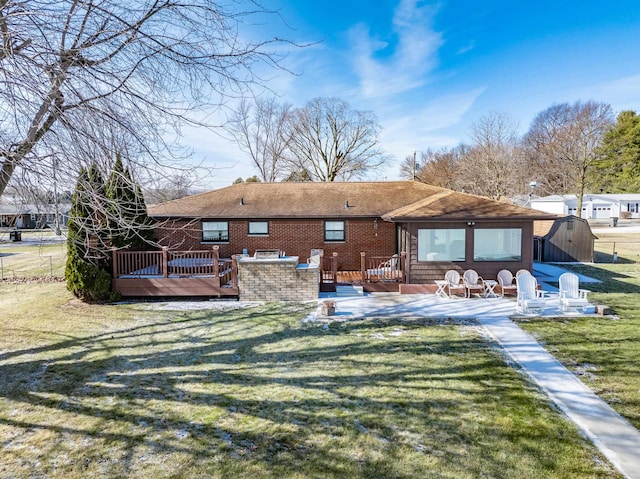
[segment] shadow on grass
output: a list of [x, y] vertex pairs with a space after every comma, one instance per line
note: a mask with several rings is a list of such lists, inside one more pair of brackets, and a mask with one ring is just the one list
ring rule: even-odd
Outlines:
[[623, 255], [616, 255], [616, 258], [612, 253], [608, 253], [596, 251], [594, 253], [594, 263], [619, 264], [635, 264], [636, 260], [632, 258], [629, 258]]
[[584, 284], [580, 287], [585, 287], [591, 291], [603, 293], [640, 293], [640, 281], [638, 276], [629, 273], [630, 268], [640, 274], [640, 265], [629, 263], [602, 265], [598, 264], [563, 264], [562, 267], [567, 269], [602, 281], [600, 284], [596, 283]]
[[[493, 351], [492, 345], [476, 335], [445, 334], [423, 337], [420, 328], [441, 325], [435, 321], [368, 320], [326, 326], [298, 321], [304, 314], [284, 315], [277, 307], [229, 313], [191, 313], [180, 319], [159, 320], [83, 338], [70, 338], [48, 346], [0, 354], [0, 395], [26, 411], [36, 408], [50, 412], [52, 420], [35, 420], [27, 413], [1, 415], [0, 423], [26, 431], [43, 430], [68, 437], [99, 439], [124, 451], [116, 466], [128, 474], [136, 467], [135, 450], [141, 446], [157, 454], [181, 453], [194, 468], [201, 462], [231, 474], [239, 462], [259, 463], [277, 475], [297, 473], [335, 477], [416, 477], [428, 470], [427, 464], [445, 463], [448, 470], [461, 470], [470, 477], [478, 477], [489, 468], [509, 474], [517, 461], [533, 461], [542, 472], [556, 469], [558, 458], [546, 451], [550, 440], [558, 452], [576, 440], [577, 434], [557, 431], [558, 424], [540, 422], [526, 410], [548, 408]], [[576, 475], [593, 470], [587, 462], [570, 466], [563, 472]], [[488, 411], [502, 411], [513, 423], [501, 428]], [[517, 447], [518, 457], [505, 454], [496, 445]], [[90, 460], [99, 460], [97, 451], [87, 451]], [[54, 419], [58, 414], [69, 418], [68, 422]]]

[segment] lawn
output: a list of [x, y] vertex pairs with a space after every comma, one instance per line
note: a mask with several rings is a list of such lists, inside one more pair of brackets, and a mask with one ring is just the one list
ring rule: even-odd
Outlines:
[[63, 277], [66, 258], [66, 242], [51, 242], [52, 232], [24, 231], [22, 234], [23, 242], [6, 242], [0, 243], [0, 280], [9, 280], [31, 278], [56, 277]]
[[570, 265], [566, 267], [583, 274], [601, 279], [603, 284], [582, 285], [592, 291], [589, 295], [590, 302], [610, 306], [616, 315], [616, 319], [592, 317], [588, 318], [562, 319], [546, 318], [520, 324], [523, 328], [536, 336], [554, 356], [560, 360], [597, 394], [631, 422], [636, 428], [640, 427], [640, 264], [631, 261], [628, 257], [622, 256], [621, 262], [614, 264]]
[[613, 254], [616, 253], [620, 262], [633, 263], [640, 262], [640, 234], [618, 233], [597, 233], [598, 238], [595, 242], [594, 249], [594, 258], [596, 263], [609, 263], [613, 262]]
[[379, 319], [326, 324], [302, 321], [313, 307], [297, 304], [229, 308], [232, 303], [201, 302], [194, 309], [173, 311], [160, 308], [158, 302], [104, 306], [86, 305], [73, 300], [60, 283], [0, 285], [0, 326], [0, 436], [4, 442], [0, 457], [0, 477], [73, 479], [89, 477], [182, 478], [272, 477], [277, 478], [517, 478], [620, 478], [595, 450], [518, 371], [506, 364], [500, 350], [471, 322]]

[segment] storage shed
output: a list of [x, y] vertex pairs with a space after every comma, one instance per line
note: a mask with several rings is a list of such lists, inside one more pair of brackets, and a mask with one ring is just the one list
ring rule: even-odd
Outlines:
[[559, 217], [553, 220], [534, 221], [534, 260], [542, 262], [592, 262], [594, 257], [594, 241], [597, 237], [592, 232], [587, 220], [571, 215]]

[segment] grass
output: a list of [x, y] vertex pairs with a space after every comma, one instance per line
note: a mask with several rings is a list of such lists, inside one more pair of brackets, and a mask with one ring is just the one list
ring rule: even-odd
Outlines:
[[310, 312], [310, 305], [268, 305], [239, 309], [209, 309], [210, 302], [199, 303], [194, 310], [171, 311], [159, 309], [157, 303], [125, 304], [106, 306], [86, 305], [73, 300], [60, 284], [0, 284], [0, 326], [0, 438], [0, 476], [22, 478], [134, 477], [139, 478], [243, 477], [312, 478], [481, 478], [616, 478], [620, 477], [522, 375], [506, 364], [498, 348], [469, 323], [382, 319], [326, 324], [300, 321]]
[[615, 242], [619, 258], [617, 263], [606, 263], [562, 265], [569, 269], [601, 280], [602, 284], [582, 285], [590, 290], [589, 299], [592, 303], [610, 306], [616, 315], [616, 319], [607, 318], [541, 319], [520, 324], [523, 328], [533, 334], [560, 360], [597, 394], [631, 422], [636, 428], [640, 428], [640, 324], [640, 269], [639, 258], [640, 234], [598, 234], [600, 240], [596, 242], [597, 258], [610, 261], [612, 249], [607, 249]]
[[54, 277], [63, 277], [66, 258], [66, 242], [48, 242], [51, 232], [42, 232], [26, 231], [22, 233], [23, 242], [9, 243], [0, 243], [0, 280], [9, 280], [31, 278]]
[[594, 259], [596, 263], [609, 263], [613, 262], [613, 257], [614, 251], [618, 256], [618, 262], [629, 263], [640, 263], [640, 234], [618, 233], [598, 233], [598, 238], [594, 243]]
[[631, 422], [636, 428], [640, 428], [640, 327], [640, 264], [628, 262], [613, 264], [571, 265], [566, 267], [577, 272], [601, 279], [604, 283], [583, 285], [593, 292], [589, 294], [589, 301], [611, 307], [618, 319], [596, 317], [568, 319], [542, 319], [520, 324], [524, 329], [532, 333], [560, 360], [597, 394]]

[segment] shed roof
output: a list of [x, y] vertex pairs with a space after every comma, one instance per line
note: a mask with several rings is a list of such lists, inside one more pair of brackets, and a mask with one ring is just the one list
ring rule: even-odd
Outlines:
[[504, 219], [509, 218], [530, 219], [542, 219], [555, 217], [555, 215], [496, 201], [486, 198], [457, 192], [413, 181], [390, 181], [386, 182], [326, 182], [242, 183], [148, 207], [149, 214], [154, 217], [177, 218], [215, 218], [238, 219], [265, 218], [318, 218], [381, 217], [389, 221], [404, 221], [434, 219]]
[[595, 240], [598, 237], [594, 235], [587, 220], [571, 215], [558, 215], [555, 219], [534, 221], [534, 237], [544, 237], [551, 233], [552, 229], [559, 224], [569, 221], [575, 221], [580, 222], [586, 225], [585, 230], [581, 230], [583, 235], [586, 229]]

